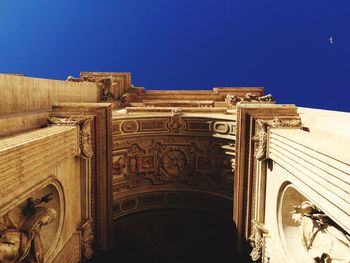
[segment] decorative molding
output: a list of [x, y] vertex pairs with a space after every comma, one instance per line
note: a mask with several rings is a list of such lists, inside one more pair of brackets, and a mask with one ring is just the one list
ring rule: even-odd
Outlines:
[[257, 160], [261, 161], [265, 159], [266, 157], [266, 153], [268, 134], [268, 128], [301, 128], [302, 126], [300, 119], [286, 120], [275, 118], [271, 120], [264, 120], [260, 119], [256, 120], [256, 131], [255, 135], [252, 139], [255, 143], [255, 147], [254, 156]]
[[231, 107], [236, 106], [241, 103], [249, 102], [260, 103], [274, 103], [275, 101], [271, 94], [266, 95], [264, 96], [260, 96], [254, 95], [250, 93], [247, 93], [244, 97], [240, 97], [235, 95], [229, 94], [225, 97], [225, 102], [231, 106]]
[[202, 135], [207, 134], [205, 135], [211, 136], [215, 134], [216, 137], [221, 137], [226, 139], [230, 139], [226, 136], [231, 136], [232, 140], [233, 140], [236, 133], [236, 120], [225, 120], [215, 121], [210, 118], [202, 118], [184, 117], [179, 115], [177, 116], [162, 117], [156, 118], [157, 117], [150, 118], [147, 115], [147, 118], [119, 119], [113, 119], [113, 135], [120, 135], [127, 136], [132, 133], [135, 134], [148, 134], [156, 132], [169, 133], [173, 133], [190, 134], [194, 136], [199, 133]]
[[91, 133], [92, 149], [94, 153], [91, 159], [90, 165], [91, 173], [91, 209], [92, 227], [94, 235], [94, 246], [98, 249], [108, 249], [112, 247], [112, 233], [111, 229], [112, 225], [112, 110], [111, 103], [91, 103], [81, 104], [61, 103], [53, 106], [53, 113], [57, 116], [72, 116], [72, 118], [87, 118], [91, 119]]
[[[234, 196], [234, 211], [233, 215], [237, 228], [238, 236], [243, 238], [238, 239], [238, 249], [243, 249], [245, 240], [247, 240], [252, 232], [252, 219], [263, 220], [265, 215], [264, 204], [259, 198], [266, 190], [261, 188], [265, 185], [258, 182], [264, 182], [267, 167], [266, 162], [257, 161], [257, 157], [262, 160], [269, 157], [269, 153], [267, 149], [269, 145], [269, 137], [270, 133], [269, 126], [265, 122], [271, 121], [270, 126], [279, 126], [272, 120], [277, 119], [283, 124], [281, 126], [288, 126], [295, 127], [287, 122], [295, 120], [300, 124], [300, 119], [295, 105], [281, 105], [269, 103], [242, 103], [237, 106], [237, 120], [235, 141], [235, 153], [234, 151], [235, 161], [234, 188], [233, 192]], [[257, 120], [261, 120], [261, 130], [258, 126]]]
[[121, 131], [125, 133], [130, 133], [137, 132], [139, 128], [139, 122], [138, 122], [134, 120], [126, 120], [121, 123]]
[[89, 260], [92, 256], [93, 252], [92, 248], [93, 238], [94, 240], [92, 225], [92, 218], [85, 220], [85, 222], [81, 225], [79, 229], [81, 232], [81, 248], [83, 257], [85, 260]]
[[91, 158], [93, 155], [92, 145], [91, 134], [91, 119], [83, 116], [75, 117], [58, 117], [52, 116], [48, 118], [48, 120], [51, 124], [67, 126], [75, 126], [75, 125], [79, 126], [79, 142], [80, 154], [82, 158], [87, 159]]
[[[185, 128], [185, 123], [181, 118], [181, 116], [174, 113], [174, 116], [170, 118], [170, 121], [166, 123], [166, 125], [172, 134], [173, 133], [178, 133], [184, 130]], [[180, 114], [180, 111], [177, 111], [175, 112]]]
[[51, 124], [60, 125], [65, 125], [72, 126], [77, 125], [82, 121], [78, 119], [74, 119], [70, 117], [60, 117], [50, 116], [48, 119], [48, 120]]
[[252, 250], [250, 254], [252, 260], [255, 262], [259, 260], [264, 257], [266, 256], [264, 255], [263, 255], [265, 243], [265, 237], [268, 233], [267, 229], [265, 228], [263, 224], [253, 219], [252, 221], [253, 229], [253, 233], [249, 238], [250, 245], [251, 245], [253, 249]]
[[113, 219], [115, 220], [126, 215], [148, 209], [161, 208], [188, 208], [209, 211], [218, 214], [232, 220], [232, 200], [218, 195], [212, 195], [208, 193], [201, 192], [179, 191], [170, 190], [166, 191], [159, 191], [151, 192], [151, 191], [135, 193], [131, 193], [123, 195], [119, 195], [118, 198], [113, 201]]

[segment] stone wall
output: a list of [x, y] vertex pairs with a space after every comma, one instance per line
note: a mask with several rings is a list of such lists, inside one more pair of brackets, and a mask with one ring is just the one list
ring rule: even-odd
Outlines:
[[4, 74], [0, 74], [0, 137], [1, 137], [38, 128], [45, 126], [47, 123], [47, 118], [51, 110], [51, 106], [55, 103], [62, 102], [97, 102], [98, 96], [98, 91], [96, 83], [80, 82], [72, 82], [17, 76]]

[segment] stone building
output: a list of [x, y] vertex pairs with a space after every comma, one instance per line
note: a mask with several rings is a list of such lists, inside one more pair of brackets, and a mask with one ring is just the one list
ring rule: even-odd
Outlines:
[[[134, 262], [129, 254], [129, 261], [120, 259], [124, 243], [119, 241], [127, 231], [135, 255], [141, 246], [155, 262], [194, 262], [203, 255], [219, 262], [250, 262], [350, 262], [350, 119], [349, 113], [302, 108], [292, 105], [278, 104], [271, 95], [264, 95], [264, 88], [215, 88], [211, 91], [198, 90], [154, 91], [132, 86], [131, 73], [105, 72], [82, 72], [79, 78], [70, 77], [65, 81], [31, 78], [20, 75], [0, 74], [0, 262], [97, 262], [105, 256], [115, 255], [114, 262]], [[214, 240], [220, 230], [232, 238], [228, 252], [207, 247], [199, 241], [206, 238]], [[189, 227], [185, 221], [175, 222], [180, 213], [197, 224], [208, 222], [213, 232], [185, 236], [196, 227]], [[234, 227], [224, 228], [211, 217], [220, 217]], [[142, 238], [151, 236], [154, 240], [148, 244]], [[220, 256], [231, 256], [230, 261], [226, 261]], [[177, 242], [186, 245], [180, 249]], [[154, 223], [153, 218], [162, 218]]]

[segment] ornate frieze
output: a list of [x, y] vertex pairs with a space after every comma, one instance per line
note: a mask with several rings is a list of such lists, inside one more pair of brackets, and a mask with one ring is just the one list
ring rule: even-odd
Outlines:
[[240, 97], [235, 95], [229, 94], [225, 97], [225, 102], [231, 106], [235, 106], [238, 104], [247, 102], [264, 103], [268, 102], [269, 103], [273, 103], [274, 101], [274, 99], [271, 94], [269, 94], [264, 96], [260, 96], [254, 95], [250, 93], [247, 93], [244, 97]]
[[219, 136], [222, 135], [227, 136], [225, 135], [235, 136], [236, 130], [236, 123], [234, 120], [226, 121], [214, 121], [209, 119], [191, 118], [184, 117], [179, 115], [169, 117], [151, 118], [138, 119], [114, 120], [113, 123], [113, 132], [115, 135], [124, 134], [126, 135], [132, 133], [134, 134], [139, 133], [164, 132], [184, 134], [189, 134], [200, 133], [204, 134], [206, 133], [209, 135], [215, 134]]
[[121, 128], [122, 132], [127, 133], [132, 133], [137, 131], [139, 126], [139, 123], [137, 121], [133, 120], [126, 120], [121, 123]]
[[166, 131], [168, 130], [166, 126], [167, 119], [156, 119], [158, 120], [153, 119], [151, 120], [140, 120], [138, 121], [140, 125], [140, 132], [155, 131]]
[[302, 125], [300, 119], [294, 119], [290, 120], [280, 119], [274, 118], [276, 119], [268, 120], [264, 120], [260, 119], [256, 120], [256, 130], [255, 135], [252, 139], [255, 143], [255, 148], [254, 157], [260, 161], [266, 158], [266, 153], [268, 134], [267, 132], [268, 128], [301, 128]]
[[79, 145], [81, 157], [87, 159], [92, 157], [93, 153], [91, 142], [91, 119], [83, 116], [79, 117], [56, 117], [52, 116], [54, 117], [49, 117], [48, 120], [51, 124], [60, 125], [64, 125], [73, 126], [78, 125], [79, 127]]

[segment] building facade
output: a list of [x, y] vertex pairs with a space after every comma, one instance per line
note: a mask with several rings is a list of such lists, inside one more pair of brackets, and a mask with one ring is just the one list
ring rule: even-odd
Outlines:
[[113, 234], [117, 223], [127, 216], [147, 211], [174, 208], [209, 212], [233, 221], [236, 229], [236, 250], [238, 255], [248, 252], [253, 262], [350, 262], [350, 161], [349, 157], [350, 133], [350, 114], [297, 107], [293, 105], [278, 104], [270, 94], [264, 95], [264, 88], [215, 88], [211, 91], [198, 90], [154, 91], [132, 86], [131, 73], [109, 72], [82, 72], [79, 78], [68, 77], [67, 81], [47, 80], [7, 74], [0, 74], [0, 262], [76, 262], [87, 261], [98, 251], [113, 249]]

